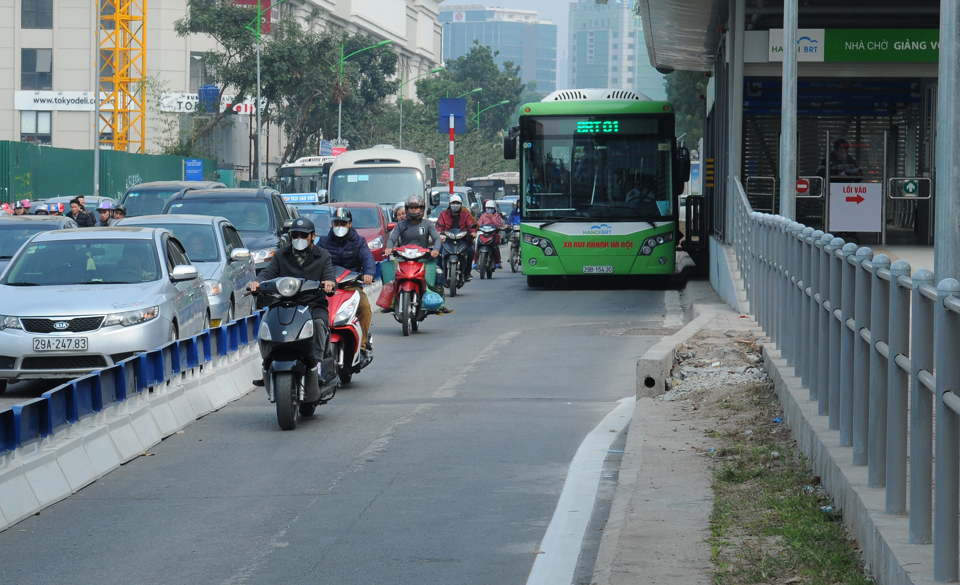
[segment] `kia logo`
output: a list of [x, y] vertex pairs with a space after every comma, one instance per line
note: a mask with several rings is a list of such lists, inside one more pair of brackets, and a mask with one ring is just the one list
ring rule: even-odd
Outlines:
[[54, 322], [53, 327], [58, 330], [65, 330], [69, 328], [70, 327], [70, 323], [65, 321]]

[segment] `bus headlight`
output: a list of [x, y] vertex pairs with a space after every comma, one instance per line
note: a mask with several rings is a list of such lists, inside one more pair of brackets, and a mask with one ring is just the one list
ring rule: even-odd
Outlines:
[[669, 232], [648, 238], [643, 242], [638, 255], [643, 256], [647, 256], [651, 255], [656, 247], [673, 241], [673, 232]]
[[528, 244], [539, 247], [545, 256], [557, 256], [555, 247], [549, 239], [528, 234], [523, 234], [523, 241]]

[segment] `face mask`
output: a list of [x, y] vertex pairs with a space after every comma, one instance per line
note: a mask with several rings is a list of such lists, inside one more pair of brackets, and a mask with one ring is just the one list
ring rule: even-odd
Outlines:
[[343, 237], [348, 234], [349, 229], [345, 226], [337, 226], [332, 228], [334, 235], [338, 237]]
[[309, 239], [297, 238], [292, 241], [292, 246], [295, 250], [299, 251], [303, 251], [307, 249], [309, 245]]
[[451, 211], [455, 213], [460, 211], [462, 206], [461, 204], [451, 204], [450, 207]]

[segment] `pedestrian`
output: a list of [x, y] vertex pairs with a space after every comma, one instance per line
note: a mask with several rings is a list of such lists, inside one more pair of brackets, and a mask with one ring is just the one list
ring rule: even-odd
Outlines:
[[833, 145], [833, 150], [827, 159], [821, 159], [820, 164], [816, 172], [817, 176], [826, 177], [829, 170], [829, 180], [833, 183], [845, 183], [860, 182], [863, 175], [862, 170], [852, 156], [848, 154], [850, 147], [849, 142], [842, 138], [838, 138]]

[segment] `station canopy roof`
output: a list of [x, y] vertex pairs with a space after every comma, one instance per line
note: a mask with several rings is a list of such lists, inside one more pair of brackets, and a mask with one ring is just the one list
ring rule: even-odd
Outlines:
[[[687, 70], [704, 71], [712, 69], [724, 31], [728, 26], [730, 0], [637, 0], [651, 64], [661, 70]], [[799, 28], [859, 28], [884, 29], [939, 28], [939, 12], [940, 0], [846, 0], [840, 5], [834, 0], [800, 0], [799, 13]], [[746, 0], [745, 20], [747, 30], [761, 30], [783, 28], [783, 0]]]

